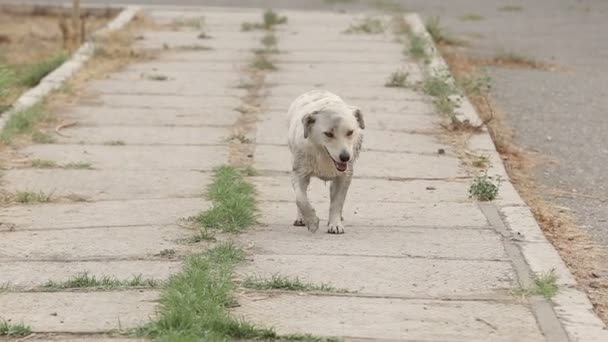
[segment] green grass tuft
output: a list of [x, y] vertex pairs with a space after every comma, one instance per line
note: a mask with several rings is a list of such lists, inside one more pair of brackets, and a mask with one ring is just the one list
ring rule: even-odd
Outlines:
[[351, 291], [344, 289], [338, 289], [328, 284], [323, 283], [321, 284], [316, 284], [304, 282], [298, 278], [290, 278], [279, 275], [274, 275], [270, 278], [248, 277], [243, 281], [242, 286], [246, 288], [261, 290], [274, 290], [272, 289], [289, 291], [312, 292], [310, 291], [319, 292], [348, 293]]
[[420, 35], [411, 33], [409, 36], [409, 46], [407, 51], [410, 55], [416, 59], [423, 60], [427, 61], [429, 57], [427, 51], [426, 43], [424, 39]]
[[19, 336], [26, 336], [32, 333], [32, 331], [30, 327], [22, 323], [16, 324], [11, 323], [3, 319], [0, 319], [0, 336], [16, 337]]
[[461, 20], [464, 21], [479, 21], [484, 19], [484, 17], [478, 14], [473, 13], [469, 13], [460, 17]]
[[379, 34], [383, 33], [385, 29], [383, 24], [381, 20], [376, 18], [369, 17], [365, 17], [365, 18], [350, 25], [343, 33], [350, 34]]
[[8, 119], [0, 135], [0, 141], [6, 144], [10, 144], [16, 136], [23, 134], [32, 134], [36, 124], [46, 116], [40, 104], [38, 104], [31, 107], [13, 113]]
[[492, 177], [487, 175], [487, 172], [480, 176], [476, 177], [471, 185], [469, 189], [469, 197], [474, 198], [480, 201], [490, 201], [495, 199], [499, 191], [500, 184], [502, 180], [500, 176]]
[[267, 9], [263, 15], [263, 19], [261, 23], [256, 23], [246, 22], [242, 23], [241, 28], [242, 31], [263, 30], [272, 30], [277, 25], [281, 25], [287, 23], [287, 17], [279, 15], [271, 9]]
[[39, 84], [40, 81], [46, 76], [66, 61], [68, 57], [68, 55], [64, 53], [62, 53], [52, 56], [41, 62], [33, 65], [31, 65], [24, 69], [19, 73], [18, 84], [22, 86], [29, 87], [33, 87]]
[[14, 85], [15, 81], [15, 74], [12, 69], [5, 65], [0, 63], [0, 105], [4, 105], [6, 100], [10, 93], [10, 88]]
[[269, 48], [273, 47], [277, 45], [277, 40], [276, 36], [272, 33], [268, 33], [261, 39], [261, 43], [266, 47]]
[[276, 71], [277, 67], [267, 58], [266, 54], [256, 54], [253, 60], [250, 65], [251, 68], [259, 70]]
[[559, 291], [559, 287], [557, 284], [557, 280], [558, 278], [554, 270], [538, 275], [534, 276], [534, 285], [530, 288], [523, 289], [519, 289], [513, 292], [513, 294], [519, 297], [527, 297], [531, 295], [540, 295], [547, 299], [550, 299], [556, 295]]
[[50, 160], [37, 159], [35, 159], [31, 161], [31, 166], [32, 168], [45, 169], [50, 169], [57, 168], [61, 167], [55, 162]]
[[204, 228], [220, 230], [226, 232], [238, 232], [242, 231], [256, 222], [255, 217], [256, 206], [254, 196], [254, 190], [253, 185], [244, 180], [243, 173], [232, 167], [224, 166], [215, 170], [214, 175], [214, 182], [209, 186], [207, 195], [213, 204], [212, 208], [191, 219], [199, 224]]
[[43, 203], [47, 203], [52, 201], [52, 194], [47, 194], [41, 191], [37, 192], [27, 191], [17, 191], [14, 196], [14, 200], [19, 203], [26, 204]]
[[247, 322], [232, 318], [226, 308], [234, 304], [231, 293], [234, 289], [232, 278], [235, 265], [244, 259], [242, 251], [230, 243], [222, 243], [203, 254], [189, 257], [185, 260], [183, 271], [170, 279], [166, 288], [161, 295], [159, 311], [156, 319], [137, 330], [138, 335], [152, 338], [163, 341], [217, 341], [229, 339], [274, 339], [279, 336], [271, 329], [259, 328]]
[[104, 145], [113, 146], [123, 146], [127, 144], [124, 141], [120, 140], [112, 140], [104, 143]]
[[161, 282], [157, 280], [144, 278], [140, 275], [133, 276], [133, 279], [124, 280], [120, 280], [116, 278], [107, 276], [103, 276], [99, 278], [86, 272], [78, 274], [65, 281], [58, 282], [54, 281], [48, 281], [43, 287], [48, 290], [74, 289], [75, 288], [100, 288], [109, 289], [131, 287], [145, 287], [154, 288], [159, 286]]
[[91, 163], [87, 162], [72, 162], [70, 163], [65, 164], [60, 168], [69, 169], [85, 169], [92, 170], [93, 168]]
[[390, 87], [405, 88], [409, 86], [407, 79], [408, 79], [409, 75], [409, 73], [401, 71], [394, 71], [390, 76], [385, 84], [385, 87]]

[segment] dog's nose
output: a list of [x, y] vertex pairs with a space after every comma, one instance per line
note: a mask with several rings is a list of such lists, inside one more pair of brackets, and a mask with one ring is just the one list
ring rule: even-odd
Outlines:
[[339, 156], [340, 160], [343, 162], [348, 162], [350, 158], [350, 156], [348, 152], [344, 151], [342, 151]]

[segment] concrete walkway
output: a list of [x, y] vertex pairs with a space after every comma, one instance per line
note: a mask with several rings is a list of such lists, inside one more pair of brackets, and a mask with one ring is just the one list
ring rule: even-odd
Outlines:
[[[0, 294], [0, 316], [31, 325], [37, 333], [58, 333], [60, 337], [42, 334], [43, 338], [68, 339], [67, 333], [101, 333], [139, 325], [153, 315], [158, 295], [156, 290], [69, 291], [49, 292], [39, 288], [49, 280], [62, 281], [80, 272], [127, 279], [136, 274], [162, 280], [180, 269], [180, 258], [205, 246], [182, 243], [192, 232], [177, 225], [178, 219], [196, 214], [210, 206], [201, 196], [215, 167], [236, 160], [252, 165], [259, 173], [250, 179], [257, 185], [261, 225], [238, 237], [251, 255], [238, 270], [238, 277], [284, 275], [349, 290], [348, 294], [291, 293], [238, 290], [239, 305], [233, 313], [282, 333], [301, 333], [357, 339], [447, 341], [567, 341], [550, 303], [537, 297], [528, 300], [515, 297], [511, 292], [529, 283], [530, 273], [493, 204], [480, 205], [467, 198], [471, 179], [450, 145], [446, 145], [431, 98], [409, 89], [384, 88], [388, 74], [398, 69], [408, 71], [412, 82], [422, 79], [421, 67], [402, 55], [403, 46], [389, 33], [378, 35], [343, 35], [353, 18], [347, 15], [306, 12], [284, 12], [290, 22], [277, 30], [278, 48], [286, 53], [276, 56], [278, 70], [265, 75], [262, 105], [255, 127], [242, 127], [236, 108], [242, 105], [247, 92], [239, 84], [264, 32], [240, 32], [241, 22], [261, 20], [259, 10], [211, 10], [202, 11], [152, 10], [150, 15], [161, 24], [205, 16], [205, 30], [213, 39], [199, 40], [197, 30], [148, 31], [138, 43], [143, 48], [167, 48], [156, 60], [132, 65], [106, 79], [91, 82], [87, 90], [96, 97], [81, 101], [63, 114], [79, 124], [62, 132], [70, 136], [56, 144], [28, 146], [20, 151], [27, 159], [51, 160], [59, 164], [87, 162], [93, 169], [16, 169], [3, 172], [4, 186], [11, 191], [26, 190], [53, 192], [59, 203], [6, 207], [0, 215], [0, 284], [8, 283], [8, 291]], [[302, 92], [318, 86], [342, 95], [347, 101], [362, 108], [366, 122], [364, 148], [344, 211], [346, 235], [311, 234], [303, 227], [292, 227], [296, 209], [289, 179], [290, 157], [286, 144], [284, 112], [292, 100]], [[309, 191], [321, 219], [327, 218], [328, 186], [316, 180]], [[244, 153], [227, 139], [237, 132], [255, 142], [253, 154]], [[520, 205], [509, 183], [496, 203], [503, 205]], [[167, 81], [153, 81], [149, 75], [166, 75]], [[68, 201], [75, 194], [87, 201]], [[191, 48], [198, 45], [209, 46], [212, 50]]]

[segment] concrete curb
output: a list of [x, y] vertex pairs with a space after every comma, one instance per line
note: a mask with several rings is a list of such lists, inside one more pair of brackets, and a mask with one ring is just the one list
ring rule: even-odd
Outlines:
[[[428, 32], [422, 20], [418, 14], [413, 13], [405, 15], [405, 20], [409, 25], [411, 32], [421, 37], [425, 42], [427, 54], [430, 58], [429, 63], [425, 65], [427, 74], [434, 77], [445, 77], [449, 83], [455, 84], [455, 80], [451, 75], [448, 66], [438, 51], [431, 36]], [[455, 117], [460, 123], [476, 127], [482, 126], [483, 122], [479, 117], [470, 101], [465, 96], [459, 95], [452, 99], [459, 105], [455, 110]]]
[[[488, 173], [494, 175], [499, 175], [506, 180], [509, 189], [507, 198], [500, 198], [494, 202], [510, 234], [510, 238], [520, 251], [531, 272], [535, 274], [543, 274], [553, 270], [558, 276], [559, 293], [552, 299], [553, 309], [571, 341], [589, 342], [608, 341], [608, 331], [605, 325], [594, 312], [592, 304], [584, 291], [577, 288], [577, 282], [553, 246], [546, 238], [536, 221], [530, 209], [513, 188], [498, 152], [486, 128], [482, 127], [481, 132], [472, 136], [468, 143], [468, 149], [476, 154], [487, 156], [492, 163]], [[430, 61], [426, 66], [428, 75], [447, 77], [449, 82], [455, 82], [450, 73], [447, 65], [439, 53], [432, 38], [426, 29], [419, 15], [415, 13], [406, 15], [405, 19], [412, 31], [426, 41], [427, 53], [430, 57]], [[461, 123], [476, 126], [484, 125], [475, 109], [465, 96], [460, 96], [456, 117]]]
[[129, 6], [124, 9], [111, 21], [102, 28], [91, 35], [91, 39], [83, 44], [71, 57], [55, 70], [41, 80], [39, 84], [35, 87], [30, 89], [21, 95], [13, 104], [12, 108], [4, 113], [0, 117], [0, 132], [2, 130], [11, 116], [18, 112], [33, 106], [41, 101], [53, 91], [59, 89], [69, 79], [84, 66], [84, 65], [93, 55], [95, 48], [95, 39], [108, 33], [122, 28], [131, 21], [140, 9], [140, 7], [134, 6]]

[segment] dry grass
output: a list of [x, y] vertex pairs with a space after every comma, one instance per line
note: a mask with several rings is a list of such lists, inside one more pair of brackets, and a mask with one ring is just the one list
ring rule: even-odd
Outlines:
[[[537, 164], [546, 161], [546, 157], [521, 149], [512, 142], [512, 131], [505, 121], [502, 113], [492, 101], [487, 93], [467, 93], [468, 97], [476, 108], [482, 120], [484, 120], [502, 158], [512, 182], [526, 203], [530, 206], [535, 218], [546, 236], [557, 249], [560, 255], [583, 288], [590, 297], [597, 313], [604, 321], [608, 323], [608, 280], [605, 276], [601, 276], [608, 264], [608, 255], [599, 248], [594, 246], [593, 242], [589, 235], [577, 226], [573, 218], [561, 208], [543, 199], [541, 195], [545, 189], [541, 188], [534, 177], [534, 169]], [[445, 47], [439, 47], [457, 81], [469, 79], [479, 74], [479, 68], [487, 65], [449, 50]]]

